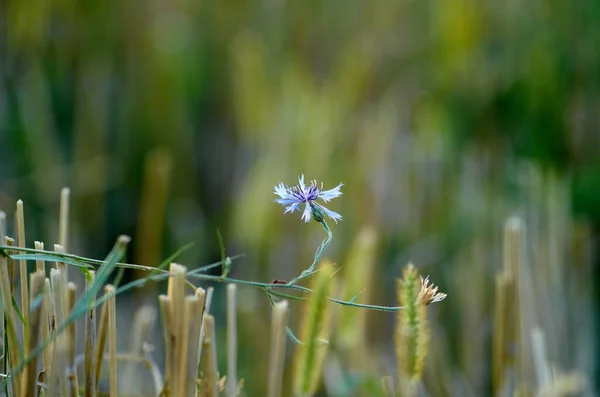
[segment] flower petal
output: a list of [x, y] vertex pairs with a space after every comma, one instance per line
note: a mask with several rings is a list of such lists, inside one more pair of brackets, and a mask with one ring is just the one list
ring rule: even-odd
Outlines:
[[303, 174], [298, 178], [299, 184], [299, 185], [304, 191], [305, 186], [304, 181], [304, 174]]
[[301, 203], [295, 202], [290, 205], [291, 206], [286, 207], [286, 211], [283, 213], [285, 214], [289, 212], [293, 212], [297, 209], [300, 204]]
[[340, 183], [337, 187], [334, 188], [329, 190], [323, 191], [319, 194], [319, 198], [323, 199], [326, 202], [334, 198], [340, 197], [343, 194], [340, 190], [344, 183]]
[[307, 203], [305, 204], [305, 208], [303, 212], [302, 218], [306, 223], [310, 222], [311, 216], [311, 210], [310, 205], [311, 204]]
[[274, 187], [275, 190], [274, 193], [282, 198], [287, 199], [293, 197], [293, 196], [289, 188], [287, 187], [282, 183], [278, 184], [280, 185]]
[[300, 203], [298, 200], [294, 199], [277, 199], [273, 201], [285, 206], [290, 204], [297, 203], [299, 204]]
[[317, 203], [314, 203], [314, 205], [318, 205], [327, 215], [328, 217], [332, 219], [337, 223], [338, 220], [342, 220], [342, 216], [339, 214], [335, 212], [330, 210], [323, 206]]

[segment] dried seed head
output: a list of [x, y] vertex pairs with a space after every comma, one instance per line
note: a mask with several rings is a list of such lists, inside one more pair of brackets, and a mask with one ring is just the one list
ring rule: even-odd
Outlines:
[[428, 304], [439, 302], [443, 300], [447, 297], [447, 294], [438, 292], [438, 287], [431, 284], [429, 285], [428, 277], [424, 279], [421, 275], [420, 277], [421, 281], [421, 288], [417, 299], [420, 304], [425, 305], [430, 305]]

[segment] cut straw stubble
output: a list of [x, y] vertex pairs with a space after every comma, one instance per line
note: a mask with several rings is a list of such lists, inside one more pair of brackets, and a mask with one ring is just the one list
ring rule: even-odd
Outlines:
[[[53, 331], [53, 323], [54, 315], [52, 307], [52, 296], [50, 282], [50, 278], [45, 278], [44, 283], [44, 296], [42, 304], [42, 326], [41, 331], [42, 341], [47, 341]], [[44, 377], [47, 384], [48, 378], [47, 372], [52, 362], [52, 344], [49, 344], [42, 352], [43, 360]]]
[[205, 318], [210, 312], [210, 311], [214, 289], [213, 287], [209, 287], [206, 291], [205, 302], [203, 316], [202, 323], [199, 340], [199, 347], [197, 357], [197, 367], [200, 368], [200, 362], [202, 355], [203, 342], [205, 334]]
[[[63, 313], [66, 313], [66, 285], [68, 281], [68, 267], [65, 263], [58, 261], [56, 261], [56, 269], [60, 270], [61, 271], [65, 286], [64, 294], [65, 298], [63, 300]], [[63, 247], [59, 244], [54, 244], [54, 250], [56, 253], [63, 254], [65, 253], [64, 247]]]
[[167, 395], [171, 395], [171, 388], [173, 372], [172, 370], [173, 350], [173, 337], [170, 330], [171, 314], [170, 305], [171, 307], [171, 299], [166, 295], [159, 295], [159, 306], [161, 314], [163, 329], [165, 352], [165, 377], [162, 394]]
[[69, 218], [70, 196], [70, 189], [67, 187], [63, 187], [61, 191], [60, 203], [59, 224], [59, 243], [66, 251], [68, 248], [68, 222]]
[[[66, 376], [67, 354], [68, 356], [67, 336], [65, 331], [57, 335], [55, 334], [51, 343], [53, 352], [52, 365], [50, 366], [49, 383], [50, 387], [49, 396], [55, 395], [57, 380], [61, 390], [66, 390], [68, 382]], [[64, 270], [55, 269], [51, 269], [50, 278], [52, 292], [54, 312], [54, 318], [55, 324], [62, 324], [66, 318], [68, 297], [67, 290], [66, 279], [64, 274]]]
[[288, 306], [288, 301], [284, 300], [275, 304], [272, 309], [271, 332], [271, 342], [268, 381], [268, 397], [280, 397], [281, 395], [284, 369], [285, 355], [286, 333], [285, 328], [287, 324], [287, 319], [289, 311]]
[[227, 287], [227, 362], [228, 366], [227, 379], [227, 397], [236, 397], [237, 391], [237, 376], [236, 372], [237, 366], [237, 331], [236, 318], [237, 314], [236, 307], [236, 294], [237, 288], [235, 284], [228, 284]]
[[106, 294], [110, 296], [107, 302], [107, 315], [108, 319], [107, 323], [108, 329], [109, 357], [109, 373], [110, 397], [117, 397], [118, 392], [117, 373], [117, 347], [116, 324], [116, 310], [115, 287], [109, 284], [105, 289]]
[[[11, 258], [7, 258], [8, 277], [10, 285], [11, 296], [15, 295], [17, 287], [17, 273], [16, 261]], [[11, 237], [5, 235], [5, 242], [7, 246], [11, 247], [15, 247], [15, 240]], [[15, 251], [8, 251], [9, 254], [15, 254]]]
[[[172, 289], [177, 287], [177, 283], [171, 283], [171, 295], [159, 295], [159, 305], [162, 318], [165, 347], [166, 362], [165, 369], [166, 375], [162, 393], [178, 397], [182, 396], [189, 397], [196, 395], [196, 379], [198, 363], [197, 356], [199, 349], [200, 336], [206, 293], [202, 288], [197, 288], [194, 296], [184, 296], [182, 325], [175, 334], [173, 297], [177, 298]], [[170, 269], [175, 270], [174, 274], [182, 274], [181, 269], [173, 268]]]
[[[86, 316], [84, 332], [84, 397], [96, 397], [96, 388], [94, 362], [94, 348], [96, 335], [95, 334], [95, 309], [92, 301]], [[89, 290], [90, 285], [94, 282], [95, 271], [89, 271], [90, 279], [86, 281], [86, 291]]]
[[[101, 370], [103, 362], [104, 351], [107, 337], [108, 324], [108, 299], [103, 305], [101, 310], [99, 322], [98, 326], [97, 341], [96, 349], [95, 354], [95, 365], [94, 372], [95, 390], [98, 395], [98, 390]], [[110, 293], [107, 289], [108, 286], [105, 286], [104, 291], [105, 298]]]
[[[6, 357], [6, 348], [4, 340], [5, 336], [4, 327], [4, 306], [2, 303], [2, 297], [0, 294], [0, 337], [2, 341], [2, 347], [0, 352], [3, 358]], [[0, 242], [4, 240], [3, 231], [5, 227], [6, 215], [3, 211], [0, 211]], [[4, 358], [0, 362], [0, 370], [3, 373], [8, 373], [7, 368], [4, 368]], [[0, 268], [2, 264], [1, 261], [6, 259], [2, 257], [0, 260]], [[2, 288], [0, 284], [0, 291]]]
[[[27, 355], [29, 356], [37, 346], [40, 340], [40, 330], [45, 284], [45, 276], [43, 272], [37, 272], [31, 275], [31, 312], [29, 318], [30, 320], [28, 329]], [[35, 397], [37, 376], [37, 357], [34, 357], [25, 368], [22, 386], [22, 391], [21, 395], [27, 397]]]
[[[6, 370], [7, 372], [15, 366], [22, 356], [22, 352], [19, 347], [20, 346], [17, 338], [17, 334], [14, 310], [12, 310], [11, 287], [9, 271], [9, 260], [0, 254], [0, 293], [5, 316], [4, 318], [5, 322], [6, 334], [8, 347], [4, 347], [8, 352], [9, 361]], [[20, 386], [19, 381], [20, 377], [14, 377], [11, 386], [14, 390], [18, 392]], [[3, 221], [0, 225], [0, 241], [5, 240]]]
[[[36, 271], [44, 271], [44, 275], [45, 273], [45, 261], [41, 260], [36, 260]], [[35, 241], [34, 244], [35, 249], [38, 250], [44, 250], [44, 244], [43, 242]]]
[[204, 387], [205, 397], [218, 397], [218, 369], [217, 362], [216, 339], [214, 319], [213, 315], [206, 315], [204, 318], [204, 326], [205, 334], [203, 342], [203, 352], [204, 356], [203, 363], [203, 375], [202, 383]]
[[[19, 264], [21, 291], [21, 310], [24, 320], [24, 324], [28, 324], [29, 306], [28, 293], [27, 264], [26, 260], [20, 260]], [[18, 199], [17, 204], [16, 216], [17, 224], [17, 242], [19, 247], [25, 248], [25, 239], [24, 218], [23, 201]], [[27, 334], [28, 330], [25, 325], [23, 328], [23, 335], [25, 340], [27, 340]]]
[[180, 375], [181, 371], [179, 358], [183, 355], [183, 323], [185, 312], [185, 285], [187, 268], [175, 263], [171, 263], [170, 268], [171, 276], [168, 282], [168, 289], [167, 293], [171, 301], [169, 306], [170, 314], [170, 322], [169, 326], [172, 339], [172, 346], [174, 354], [171, 361], [171, 376], [169, 376], [170, 387], [169, 388], [173, 396], [180, 396], [183, 385], [180, 384]]
[[[73, 396], [79, 396], [77, 373], [75, 358], [76, 358], [76, 322], [72, 321], [68, 326], [66, 330], [67, 342], [67, 349], [68, 353], [67, 360], [67, 374], [68, 386], [72, 397]], [[72, 311], [75, 306], [76, 298], [76, 286], [73, 282], [69, 282], [67, 287], [68, 291], [67, 299], [68, 313]]]
[[182, 339], [182, 347], [179, 365], [180, 372], [179, 375], [179, 397], [192, 397], [196, 395], [196, 387], [195, 389], [197, 368], [196, 363], [196, 352], [198, 349], [198, 344], [200, 333], [204, 300], [204, 290], [198, 289], [195, 296], [185, 296], [183, 331], [181, 335]]

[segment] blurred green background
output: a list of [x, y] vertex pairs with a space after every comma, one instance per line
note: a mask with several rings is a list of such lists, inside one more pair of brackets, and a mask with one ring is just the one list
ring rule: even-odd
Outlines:
[[[17, 198], [24, 199], [28, 246], [38, 239], [51, 247], [57, 240], [59, 191], [64, 185], [71, 188], [70, 252], [102, 259], [120, 233], [132, 236], [128, 262], [155, 265], [189, 241], [197, 244], [178, 260], [192, 269], [221, 258], [216, 229], [222, 231], [228, 254], [246, 254], [233, 265], [233, 277], [261, 281], [292, 278], [309, 265], [324, 232], [315, 223], [303, 224], [298, 213], [283, 216], [283, 208], [274, 203], [273, 186], [282, 181], [292, 186], [301, 173], [332, 188], [343, 180], [343, 196], [328, 207], [344, 215], [344, 221], [331, 225], [335, 238], [326, 256], [338, 264], [351, 264], [357, 237], [366, 230], [374, 235], [375, 245], [365, 303], [396, 305], [394, 281], [409, 260], [450, 296], [431, 310], [433, 332], [425, 382], [431, 395], [482, 396], [491, 393], [490, 354], [493, 325], [494, 278], [502, 263], [502, 231], [508, 215], [521, 215], [527, 226], [527, 258], [534, 275], [532, 307], [546, 333], [550, 358], [560, 370], [582, 372], [592, 384], [598, 372], [594, 331], [598, 279], [596, 241], [600, 223], [600, 4], [597, 0], [555, 1], [368, 1], [205, 0], [147, 1], [4, 0], [0, 7], [0, 207], [11, 215]], [[270, 315], [265, 296], [243, 287], [245, 307], [242, 312], [240, 348], [240, 376], [246, 377], [249, 396], [265, 393], [255, 372], [267, 368], [260, 355], [269, 345], [264, 326]], [[358, 371], [368, 379], [394, 373], [393, 334], [394, 314], [369, 313], [365, 339], [373, 365]], [[224, 295], [217, 289], [216, 306]], [[293, 313], [292, 325], [302, 321]]]

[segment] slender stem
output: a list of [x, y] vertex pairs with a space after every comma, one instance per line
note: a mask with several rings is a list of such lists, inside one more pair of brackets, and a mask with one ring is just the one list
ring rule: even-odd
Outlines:
[[[312, 290], [292, 283], [275, 285], [271, 283], [256, 282], [208, 275], [199, 273], [222, 265], [224, 261], [219, 261], [209, 265], [189, 271], [186, 276], [190, 278], [221, 283], [234, 283], [236, 284], [267, 288], [295, 289], [303, 292], [312, 293]], [[118, 288], [116, 294], [134, 287], [141, 286], [149, 281], [158, 281], [166, 279], [172, 275], [167, 270], [157, 269], [156, 267], [146, 266], [124, 263], [117, 263], [116, 266], [152, 271], [152, 276], [136, 280]], [[27, 248], [0, 246], [0, 255], [3, 251], [8, 249], [36, 254], [42, 254], [51, 256], [55, 258], [66, 258], [73, 259], [92, 264], [102, 264], [103, 260], [97, 260], [74, 255], [38, 250]], [[402, 306], [382, 306], [362, 304], [330, 298], [329, 300], [335, 303], [360, 308], [394, 312], [402, 309]], [[332, 237], [328, 237], [317, 252], [322, 251], [329, 245]], [[96, 302], [95, 308], [107, 299], [103, 297]], [[242, 257], [244, 255], [237, 255], [229, 258], [232, 260]], [[7, 255], [9, 258], [15, 255]]]
[[[0, 256], [15, 259], [30, 259], [17, 256], [19, 254], [9, 254], [8, 251], [11, 251], [35, 254], [44, 254], [54, 258], [63, 259], [71, 259], [74, 261], [90, 265], [103, 265], [106, 260], [98, 260], [61, 252], [50, 251], [6, 245], [0, 245]], [[148, 271], [154, 274], [162, 270], [154, 266], [149, 266], [118, 262], [114, 265], [117, 267], [122, 267], [139, 270]], [[190, 274], [200, 273], [222, 265], [226, 262], [224, 261], [219, 261], [190, 271]], [[244, 256], [243, 254], [232, 256], [228, 258], [232, 261], [238, 259]], [[192, 247], [189, 243], [186, 247]], [[179, 253], [183, 252], [183, 249], [178, 252]]]
[[321, 224], [327, 233], [328, 237], [323, 241], [321, 245], [317, 250], [313, 262], [309, 268], [301, 273], [301, 275], [291, 280], [288, 284], [292, 285], [301, 280], [313, 274], [317, 265], [320, 261], [322, 255], [332, 240], [333, 235], [326, 222], [322, 219]]
[[[308, 293], [312, 293], [312, 289], [291, 283], [285, 284], [279, 284], [275, 285], [271, 283], [258, 282], [228, 278], [198, 273], [219, 266], [224, 262], [220, 261], [209, 265], [189, 271], [186, 276], [188, 278], [193, 278], [204, 281], [223, 283], [232, 283], [243, 285], [265, 288], [292, 289]], [[132, 288], [141, 286], [150, 281], [160, 281], [166, 279], [172, 275], [169, 271], [145, 266], [123, 263], [117, 263], [116, 266], [121, 266], [129, 268], [145, 269], [156, 273], [143, 279], [138, 279], [120, 287], [116, 290], [116, 294], [123, 292]], [[55, 258], [71, 258], [80, 260], [87, 263], [103, 263], [101, 261], [69, 254], [63, 254], [50, 251], [44, 251], [14, 247], [0, 246], [0, 250], [9, 248], [18, 251], [30, 252], [36, 254], [46, 254]], [[381, 306], [355, 303], [350, 301], [345, 301], [333, 298], [327, 298], [331, 301], [338, 304], [360, 308], [382, 311], [395, 312], [404, 308], [401, 306]], [[107, 300], [108, 295], [97, 300], [94, 306], [95, 308]], [[332, 238], [329, 238], [323, 242], [322, 247], [326, 248]], [[239, 255], [229, 258], [233, 260], [243, 255]]]

